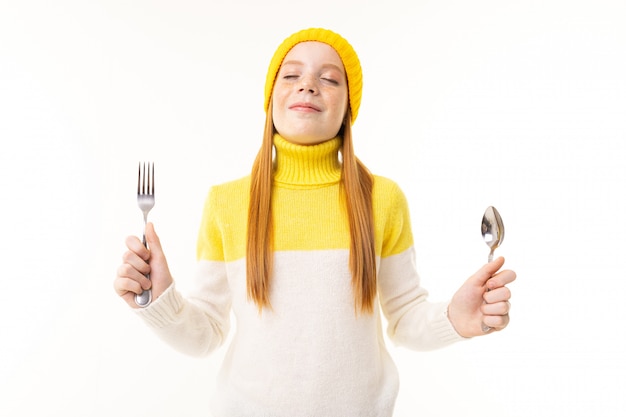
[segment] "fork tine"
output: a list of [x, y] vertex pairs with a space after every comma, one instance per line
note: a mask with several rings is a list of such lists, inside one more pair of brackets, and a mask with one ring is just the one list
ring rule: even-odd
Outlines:
[[147, 173], [146, 168], [146, 164], [144, 161], [143, 166], [143, 180], [142, 195], [146, 195], [146, 193], [147, 183], [149, 179], [146, 176]]
[[154, 162], [153, 162], [151, 163], [150, 164], [150, 184], [149, 193], [150, 195], [154, 195], [155, 187], [154, 166]]
[[155, 192], [155, 185], [154, 162], [139, 162], [138, 173], [138, 181], [137, 194], [140, 195], [153, 196]]
[[141, 162], [139, 162], [138, 167], [138, 177], [137, 190], [137, 194], [140, 195], [141, 193], [141, 177], [142, 179], [141, 170]]
[[145, 195], [145, 180], [146, 182], [145, 173], [145, 162], [139, 162], [138, 184], [138, 189], [137, 193], [140, 197], [141, 196]]

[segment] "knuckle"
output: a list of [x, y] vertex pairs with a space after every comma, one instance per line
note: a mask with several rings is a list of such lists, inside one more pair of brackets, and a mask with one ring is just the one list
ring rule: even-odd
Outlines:
[[135, 256], [134, 252], [133, 252], [129, 250], [123, 253], [122, 260], [125, 262], [129, 262], [131, 258]]
[[505, 300], [509, 300], [511, 298], [512, 294], [509, 288], [505, 287], [503, 287], [503, 296]]
[[129, 280], [126, 278], [119, 278], [114, 281], [114, 285], [113, 285], [116, 292], [119, 296], [123, 296], [130, 291], [129, 284]]
[[122, 277], [126, 275], [126, 264], [121, 264], [117, 269], [117, 275], [118, 277]]
[[122, 287], [122, 285], [121, 278], [116, 278], [113, 282], [113, 287], [116, 292], [120, 295], [124, 292], [125, 292]]
[[123, 277], [129, 277], [133, 274], [134, 268], [130, 265], [126, 263], [123, 263], [118, 269], [118, 276]]
[[504, 316], [499, 316], [497, 320], [498, 322], [498, 327], [503, 328], [507, 326], [509, 320], [508, 319], [508, 315], [502, 315]]

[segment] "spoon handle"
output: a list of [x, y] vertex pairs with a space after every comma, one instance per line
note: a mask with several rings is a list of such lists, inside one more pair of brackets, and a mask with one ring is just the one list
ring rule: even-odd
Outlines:
[[[488, 333], [492, 328], [489, 326], [488, 326], [483, 322], [481, 322], [481, 326], [482, 330], [484, 333]], [[494, 253], [494, 249], [492, 249], [488, 257], [488, 262], [492, 262]], [[486, 288], [486, 291], [488, 292], [491, 290], [488, 288]]]

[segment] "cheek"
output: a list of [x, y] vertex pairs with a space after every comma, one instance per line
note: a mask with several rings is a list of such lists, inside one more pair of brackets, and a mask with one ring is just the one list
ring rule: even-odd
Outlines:
[[347, 110], [349, 106], [349, 98], [348, 93], [347, 91], [343, 91], [337, 98], [337, 102], [339, 103], [338, 107], [342, 109], [343, 109], [344, 115]]
[[272, 109], [275, 113], [283, 111], [286, 105], [287, 99], [288, 94], [283, 90], [276, 88], [272, 95]]
[[279, 91], [275, 90], [274, 90], [271, 97], [272, 109], [275, 111], [280, 109], [281, 104], [283, 100]]
[[290, 90], [281, 80], [277, 80], [277, 81], [272, 91], [272, 96], [274, 101], [283, 100], [284, 100], [287, 95], [289, 94]]
[[349, 107], [349, 101], [347, 97], [344, 102], [343, 113], [343, 117], [341, 118], [345, 117], [345, 115]]
[[276, 130], [280, 132], [284, 126], [283, 127], [285, 117], [285, 113], [283, 103], [285, 99], [281, 99], [280, 94], [272, 96], [272, 121]]
[[348, 97], [347, 99], [347, 97], [342, 100], [338, 100], [337, 111], [337, 117], [341, 119], [341, 123], [343, 120], [349, 107]]

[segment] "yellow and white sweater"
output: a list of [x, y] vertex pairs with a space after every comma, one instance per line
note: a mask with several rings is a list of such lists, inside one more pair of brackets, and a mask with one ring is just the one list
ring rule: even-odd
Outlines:
[[[193, 292], [185, 298], [172, 286], [149, 307], [138, 312], [162, 338], [179, 350], [192, 355], [207, 354], [222, 344], [228, 335], [231, 310], [236, 318], [236, 330], [222, 366], [211, 410], [216, 417], [237, 416], [288, 417], [301, 416], [382, 417], [391, 416], [398, 391], [398, 372], [385, 347], [380, 314], [355, 314], [349, 266], [349, 231], [340, 189], [339, 138], [312, 146], [294, 145], [276, 135], [275, 144], [277, 150], [273, 195], [275, 254], [270, 298], [273, 309], [259, 313], [255, 304], [247, 299], [245, 272], [246, 225], [250, 177], [213, 187], [207, 199], [198, 241], [198, 271]], [[417, 275], [407, 203], [401, 189], [390, 180], [376, 176], [373, 193], [378, 279], [378, 298], [388, 326], [387, 333], [391, 340], [412, 349], [425, 350], [441, 347], [461, 339], [446, 317], [447, 303], [430, 303]]]

